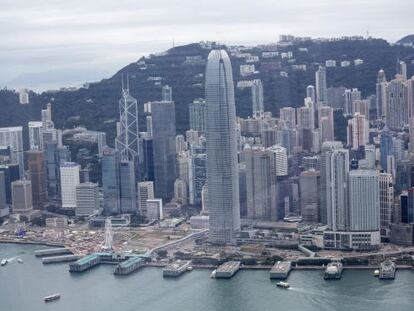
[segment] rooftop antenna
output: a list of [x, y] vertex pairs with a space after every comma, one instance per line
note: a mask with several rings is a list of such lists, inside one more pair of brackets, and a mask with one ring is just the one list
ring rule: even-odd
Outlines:
[[129, 93], [129, 75], [127, 71], [127, 90]]
[[122, 91], [124, 91], [124, 86], [123, 73], [121, 73], [121, 79]]

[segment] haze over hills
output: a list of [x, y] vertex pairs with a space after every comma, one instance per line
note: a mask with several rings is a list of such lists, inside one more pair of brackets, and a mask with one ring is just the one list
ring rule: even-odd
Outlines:
[[[161, 99], [161, 85], [170, 85], [173, 89], [173, 98], [176, 103], [177, 132], [184, 132], [188, 127], [188, 104], [198, 97], [204, 97], [204, 74], [206, 57], [215, 44], [196, 43], [173, 48], [165, 52], [144, 57], [139, 60], [124, 67], [111, 77], [75, 90], [63, 90], [38, 94], [30, 92], [30, 105], [19, 105], [18, 94], [13, 91], [4, 90], [0, 92], [0, 121], [3, 126], [27, 125], [28, 121], [40, 119], [40, 109], [50, 102], [52, 103], [53, 117], [57, 127], [68, 128], [78, 125], [83, 125], [91, 129], [102, 130], [108, 132], [108, 142], [112, 142], [115, 135], [116, 121], [119, 116], [118, 105], [121, 89], [121, 74], [129, 75], [131, 95], [138, 100], [141, 120], [140, 127], [145, 130], [143, 107], [144, 102]], [[277, 45], [246, 47], [241, 46], [223, 47], [230, 51], [235, 82], [259, 78], [263, 81], [265, 110], [277, 115], [279, 108], [286, 106], [302, 106], [307, 84], [314, 84], [315, 72], [320, 64], [325, 64], [325, 60], [336, 60], [336, 66], [327, 68], [327, 76], [328, 86], [343, 86], [347, 88], [359, 87], [364, 97], [375, 93], [375, 83], [378, 70], [383, 68], [389, 80], [396, 74], [396, 63], [398, 59], [406, 61], [409, 75], [414, 75], [414, 50], [410, 47], [399, 45], [392, 45], [381, 39], [364, 39], [358, 38], [326, 41], [305, 39], [295, 40]], [[245, 117], [251, 114], [251, 101], [250, 88], [235, 88], [237, 115]], [[240, 65], [255, 65], [255, 72], [243, 77], [240, 72]], [[341, 66], [342, 61], [349, 62], [348, 66]], [[408, 42], [408, 36], [402, 39], [404, 44]], [[362, 64], [356, 65], [355, 60], [362, 60]], [[265, 52], [279, 52], [273, 54]]]

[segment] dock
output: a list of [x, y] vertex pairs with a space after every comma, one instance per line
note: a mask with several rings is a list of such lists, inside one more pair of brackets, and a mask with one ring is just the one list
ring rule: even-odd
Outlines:
[[278, 261], [278, 262], [274, 264], [274, 265], [270, 271], [270, 279], [287, 279], [290, 272], [292, 268], [292, 265], [290, 261]]
[[191, 267], [191, 261], [175, 261], [175, 262], [168, 265], [163, 269], [163, 277], [177, 277], [181, 275], [185, 272], [188, 271], [188, 268]]
[[327, 265], [327, 266], [324, 273], [324, 279], [327, 280], [337, 280], [341, 279], [342, 275], [343, 268], [343, 264], [340, 262], [332, 262]]
[[127, 275], [132, 273], [136, 271], [142, 267], [146, 265], [146, 259], [140, 256], [134, 256], [132, 257], [131, 257], [125, 261], [117, 265], [114, 272], [115, 275]]
[[395, 263], [390, 260], [387, 260], [381, 263], [379, 271], [380, 271], [379, 275], [379, 279], [395, 279], [396, 270], [396, 266]]
[[69, 271], [72, 272], [82, 272], [87, 270], [99, 264], [100, 264], [100, 259], [99, 255], [95, 254], [91, 254], [91, 255], [86, 256], [69, 265]]
[[240, 268], [241, 263], [238, 261], [228, 261], [219, 266], [216, 270], [215, 274], [215, 278], [232, 278], [237, 272]]
[[46, 257], [42, 258], [42, 263], [45, 264], [59, 263], [64, 262], [68, 262], [75, 261], [79, 259], [79, 256], [75, 255], [63, 255], [61, 256], [56, 256]]
[[62, 255], [73, 254], [69, 249], [65, 248], [54, 248], [52, 249], [45, 249], [37, 250], [34, 252], [36, 257], [42, 257], [53, 256]]

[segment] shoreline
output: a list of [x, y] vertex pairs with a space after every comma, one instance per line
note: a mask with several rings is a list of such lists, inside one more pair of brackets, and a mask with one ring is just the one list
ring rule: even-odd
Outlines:
[[62, 244], [57, 243], [53, 243], [38, 241], [19, 240], [4, 239], [0, 239], [0, 244], [11, 244], [30, 245], [40, 245], [50, 247], [66, 247]]

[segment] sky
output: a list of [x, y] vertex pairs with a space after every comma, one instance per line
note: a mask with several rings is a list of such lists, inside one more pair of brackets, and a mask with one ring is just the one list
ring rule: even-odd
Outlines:
[[366, 35], [367, 30], [371, 36], [383, 38], [393, 43], [406, 35], [414, 33], [414, 0], [277, 0], [174, 0], [0, 0], [0, 87], [29, 88], [37, 90], [80, 84], [87, 81], [97, 81], [111, 76], [124, 66], [137, 60], [144, 55], [165, 50], [173, 46], [206, 40], [229, 44], [252, 44], [276, 42], [280, 34], [292, 34], [297, 36], [328, 37], [347, 35]]

